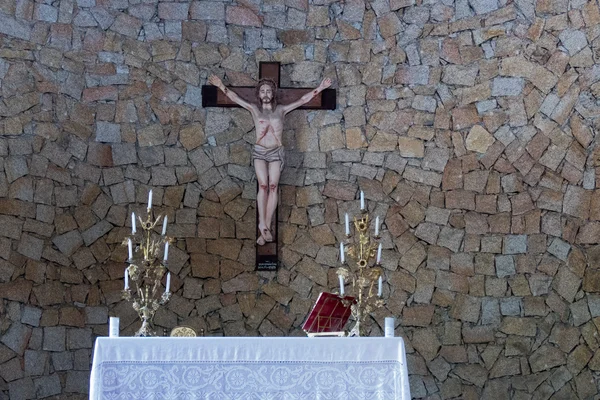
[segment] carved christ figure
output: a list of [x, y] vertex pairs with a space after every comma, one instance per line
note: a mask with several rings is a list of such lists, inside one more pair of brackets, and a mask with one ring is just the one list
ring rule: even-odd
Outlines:
[[271, 79], [261, 79], [256, 86], [256, 104], [245, 101], [232, 90], [226, 87], [218, 77], [213, 75], [208, 78], [209, 83], [219, 88], [229, 99], [250, 112], [254, 121], [256, 133], [256, 143], [254, 147], [252, 157], [258, 182], [257, 205], [259, 218], [258, 225], [260, 235], [257, 240], [257, 244], [263, 245], [274, 240], [271, 232], [274, 214], [278, 203], [278, 183], [284, 164], [284, 150], [282, 142], [282, 135], [285, 115], [310, 101], [319, 93], [330, 86], [332, 81], [328, 78], [324, 79], [318, 87], [305, 94], [299, 99], [287, 105], [277, 104], [276, 98], [277, 86]]

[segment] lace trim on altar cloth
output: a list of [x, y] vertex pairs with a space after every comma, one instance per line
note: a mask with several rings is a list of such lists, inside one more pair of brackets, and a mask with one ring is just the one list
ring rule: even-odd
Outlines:
[[362, 363], [333, 362], [329, 363], [317, 362], [290, 363], [276, 362], [232, 362], [228, 363], [202, 362], [180, 362], [153, 364], [114, 362], [104, 362], [101, 366], [101, 386], [100, 399], [113, 400], [268, 400], [383, 400], [402, 399], [402, 364], [397, 361]]

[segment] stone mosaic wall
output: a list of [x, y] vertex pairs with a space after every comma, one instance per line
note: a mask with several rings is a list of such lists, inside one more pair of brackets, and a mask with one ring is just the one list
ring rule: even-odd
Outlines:
[[[93, 338], [107, 333], [107, 316], [120, 315], [124, 336], [138, 329], [132, 307], [120, 299], [126, 249], [119, 243], [130, 228], [130, 211], [143, 212], [148, 189], [154, 189], [154, 208], [170, 217], [169, 234], [180, 238], [170, 253], [174, 297], [155, 319], [162, 331], [184, 323], [213, 335], [303, 335], [300, 327], [317, 294], [336, 285], [337, 245], [343, 234], [339, 216], [358, 211], [358, 190], [364, 190], [370, 211], [383, 219], [386, 308], [375, 314], [371, 334], [379, 337], [384, 316], [398, 316], [397, 334], [405, 337], [413, 397], [435, 399], [598, 399], [600, 390], [600, 199], [596, 185], [600, 164], [600, 147], [596, 146], [600, 88], [600, 12], [597, 0], [281, 0], [197, 1], [117, 0], [0, 0], [0, 297], [0, 399], [86, 399]], [[277, 273], [254, 273], [255, 184], [249, 155], [254, 136], [252, 118], [243, 109], [202, 109], [200, 87], [212, 72], [234, 85], [253, 85], [259, 61], [281, 61], [284, 86], [316, 86], [323, 77], [332, 77], [339, 96], [336, 111], [294, 111], [287, 119], [284, 137], [288, 160], [280, 186], [281, 267]]]

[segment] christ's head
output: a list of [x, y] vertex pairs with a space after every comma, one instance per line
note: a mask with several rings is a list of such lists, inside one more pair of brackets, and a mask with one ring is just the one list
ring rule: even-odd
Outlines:
[[262, 107], [268, 104], [274, 109], [276, 105], [276, 100], [277, 88], [276, 84], [270, 79], [261, 79], [256, 87], [256, 96], [262, 109]]

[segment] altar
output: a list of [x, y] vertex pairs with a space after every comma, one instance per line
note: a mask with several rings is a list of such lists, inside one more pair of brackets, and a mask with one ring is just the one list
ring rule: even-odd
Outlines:
[[158, 337], [146, 338], [124, 337], [114, 338], [100, 337], [96, 339], [90, 382], [90, 399], [175, 399], [298, 400], [352, 400], [409, 400], [410, 393], [404, 344], [402, 338], [359, 338], [225, 337]]

